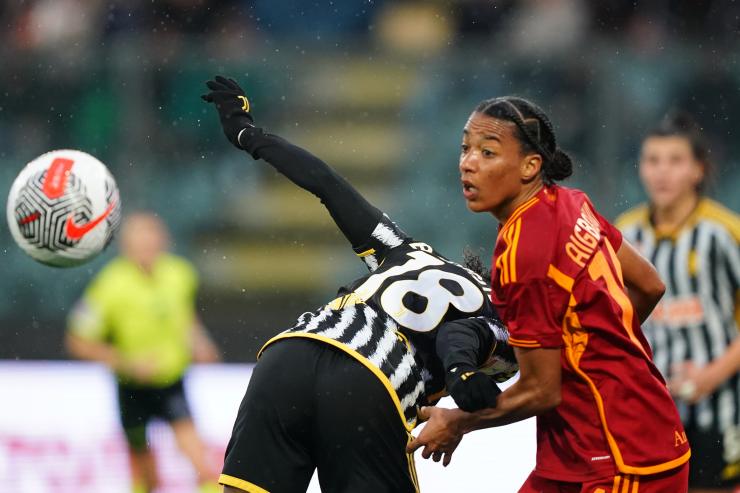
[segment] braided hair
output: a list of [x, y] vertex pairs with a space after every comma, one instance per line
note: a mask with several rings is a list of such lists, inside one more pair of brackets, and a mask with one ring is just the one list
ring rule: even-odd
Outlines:
[[515, 135], [525, 153], [536, 152], [542, 156], [542, 174], [544, 182], [549, 185], [573, 175], [573, 164], [570, 156], [558, 148], [552, 123], [542, 109], [535, 104], [525, 99], [511, 96], [487, 99], [480, 103], [475, 111], [500, 120], [511, 121], [516, 125]]

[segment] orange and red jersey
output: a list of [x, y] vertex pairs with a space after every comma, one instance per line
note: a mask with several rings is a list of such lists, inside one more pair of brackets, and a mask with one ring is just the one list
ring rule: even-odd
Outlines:
[[509, 344], [523, 348], [562, 348], [562, 400], [559, 406], [537, 418], [537, 463], [535, 472], [542, 477], [577, 482], [617, 472], [638, 475], [654, 474], [677, 467], [689, 460], [690, 450], [677, 411], [663, 379], [652, 362], [652, 355], [624, 287], [620, 264], [616, 254], [622, 243], [620, 232], [596, 212], [587, 196], [582, 191], [550, 185], [518, 208], [500, 228], [493, 259], [493, 301], [510, 332]]

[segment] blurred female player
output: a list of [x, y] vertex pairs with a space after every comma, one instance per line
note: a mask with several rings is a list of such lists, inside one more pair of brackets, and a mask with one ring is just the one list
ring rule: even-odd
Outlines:
[[520, 490], [527, 493], [686, 492], [690, 451], [675, 405], [657, 368], [653, 365], [650, 349], [639, 327], [663, 294], [664, 287], [654, 268], [623, 240], [618, 230], [601, 217], [583, 192], [554, 184], [572, 174], [572, 160], [558, 147], [550, 120], [540, 108], [525, 99], [506, 97], [484, 101], [474, 110], [464, 128], [459, 166], [465, 200], [472, 211], [493, 213], [501, 225], [494, 252], [493, 300], [508, 328], [520, 369], [520, 379], [499, 396], [496, 407], [472, 413], [436, 408], [421, 409], [421, 416], [431, 418], [409, 450], [425, 447], [422, 455], [448, 463], [464, 433], [537, 416], [537, 465]]
[[507, 380], [517, 369], [489, 296], [490, 289], [480, 274], [440, 256], [430, 245], [412, 240], [324, 162], [306, 151], [254, 126], [247, 97], [235, 81], [221, 77], [207, 83], [210, 92], [203, 98], [216, 106], [226, 136], [235, 146], [268, 163], [299, 186], [319, 197], [336, 223], [371, 272], [339, 290], [337, 298], [314, 312], [304, 313], [293, 327], [265, 343], [238, 413], [220, 481], [228, 493], [237, 491], [282, 493], [305, 492], [313, 472], [317, 468], [322, 491], [343, 493], [401, 493], [418, 491], [413, 459], [405, 450], [421, 404], [436, 401], [447, 390], [461, 408], [472, 410], [493, 406], [500, 391], [491, 377]]
[[616, 222], [625, 235], [655, 266], [667, 285], [666, 294], [645, 325], [645, 332], [653, 348], [655, 364], [670, 380], [670, 387], [675, 396], [692, 450], [689, 484], [692, 492], [729, 492], [740, 485], [740, 382], [737, 374], [740, 367], [740, 341], [736, 316], [739, 312], [740, 264], [740, 217], [702, 195], [707, 174], [711, 168], [708, 147], [697, 125], [688, 114], [675, 114], [665, 118], [643, 141], [639, 171], [650, 201], [624, 214]]

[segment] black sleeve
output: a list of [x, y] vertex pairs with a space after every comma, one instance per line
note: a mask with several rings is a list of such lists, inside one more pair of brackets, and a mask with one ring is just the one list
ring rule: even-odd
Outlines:
[[500, 321], [486, 317], [477, 317], [447, 322], [439, 327], [436, 339], [436, 350], [446, 372], [455, 367], [472, 370], [479, 369], [490, 375], [498, 382], [502, 382], [512, 377], [519, 369], [512, 349], [508, 344], [508, 334]]
[[[383, 213], [372, 205], [342, 177], [323, 161], [305, 150], [290, 143], [278, 136], [265, 133], [259, 127], [244, 129], [239, 140], [243, 148], [256, 159], [263, 159], [297, 185], [317, 196], [328, 210], [334, 221], [357, 253], [363, 257], [377, 252], [373, 240], [378, 228], [383, 229], [386, 222], [393, 224]], [[397, 232], [393, 232], [391, 236], [400, 234], [404, 240], [406, 236], [396, 228]]]

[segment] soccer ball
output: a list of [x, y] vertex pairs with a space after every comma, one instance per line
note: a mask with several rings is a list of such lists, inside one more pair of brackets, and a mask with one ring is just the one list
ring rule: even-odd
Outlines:
[[89, 154], [74, 150], [56, 150], [42, 155], [26, 165], [12, 185], [7, 202], [7, 218], [12, 237], [26, 253], [39, 262], [56, 267], [69, 267], [82, 264], [102, 252], [111, 240], [120, 222], [121, 209], [118, 189], [113, 177], [104, 164]]

